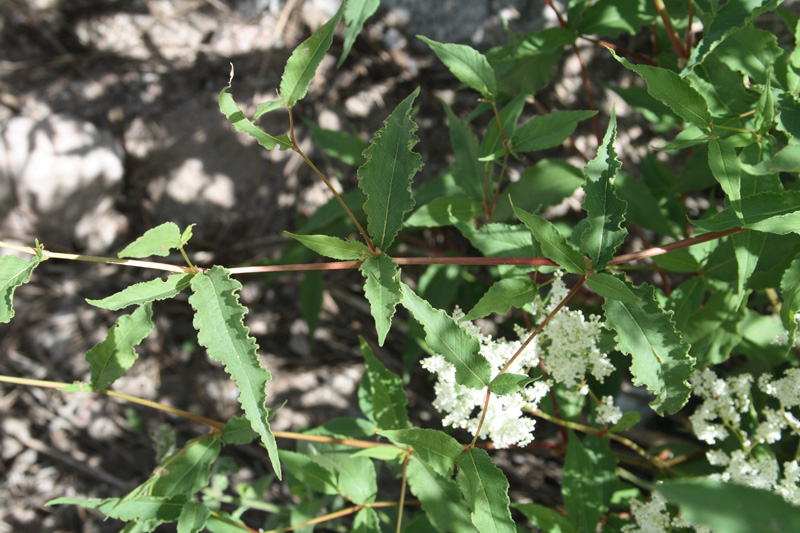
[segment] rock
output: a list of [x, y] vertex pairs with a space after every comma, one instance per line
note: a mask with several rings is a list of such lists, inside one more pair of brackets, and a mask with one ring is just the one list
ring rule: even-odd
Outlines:
[[65, 114], [54, 114], [40, 120], [25, 116], [14, 117], [0, 124], [0, 221], [18, 238], [32, 239], [36, 236], [45, 243], [51, 242], [67, 249], [77, 245], [90, 253], [98, 253], [107, 250], [125, 219], [113, 209], [113, 198], [120, 186], [124, 175], [124, 152], [109, 132], [101, 131], [91, 123]]

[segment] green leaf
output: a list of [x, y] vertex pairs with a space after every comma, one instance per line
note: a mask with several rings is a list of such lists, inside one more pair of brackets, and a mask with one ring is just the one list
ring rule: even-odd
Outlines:
[[618, 480], [615, 470], [617, 463], [617, 457], [610, 449], [610, 440], [587, 435], [583, 444], [570, 430], [568, 447], [563, 474], [562, 491], [568, 518], [578, 531], [586, 533], [594, 533], [602, 514], [608, 510], [612, 496], [618, 484]]
[[357, 37], [361, 32], [365, 23], [377, 10], [380, 4], [380, 0], [347, 0], [344, 15], [346, 27], [342, 53], [336, 68], [340, 68], [346, 59]]
[[184, 504], [179, 517], [177, 525], [177, 533], [196, 533], [205, 529], [206, 524], [210, 515], [210, 510], [205, 504], [198, 502], [188, 502]]
[[533, 251], [531, 233], [526, 227], [519, 225], [512, 225], [496, 223], [485, 224], [478, 229], [467, 223], [457, 222], [456, 226], [472, 245], [488, 257], [507, 257], [522, 256], [531, 257]]
[[253, 118], [254, 121], [259, 119], [260, 117], [277, 109], [284, 107], [284, 102], [281, 100], [275, 100], [259, 103], [257, 106], [256, 112]]
[[357, 505], [362, 505], [374, 502], [377, 492], [376, 474], [374, 464], [368, 457], [353, 457], [351, 449], [334, 452], [330, 445], [317, 445], [316, 448], [321, 451], [316, 455], [312, 456], [312, 460], [323, 467], [336, 473], [336, 488], [345, 497]]
[[535, 379], [525, 375], [516, 374], [507, 372], [496, 376], [489, 385], [490, 391], [498, 396], [512, 394], [520, 391], [531, 382], [535, 381]]
[[341, 19], [345, 5], [343, 1], [338, 10], [330, 20], [318, 29], [315, 33], [296, 48], [287, 61], [280, 85], [280, 95], [285, 105], [292, 107], [306, 95], [318, 67], [332, 43], [335, 29]]
[[555, 262], [562, 268], [571, 273], [584, 273], [586, 269], [586, 262], [583, 256], [567, 242], [565, 237], [560, 233], [552, 223], [539, 216], [534, 215], [512, 206], [513, 210], [518, 218], [529, 228], [540, 245], [545, 256]]
[[675, 329], [670, 313], [665, 312], [659, 305], [655, 297], [655, 288], [645, 285], [636, 287], [626, 282], [630, 290], [639, 298], [639, 302], [607, 300], [603, 306], [606, 313], [606, 326], [616, 331], [616, 343], [619, 350], [632, 356], [631, 370], [634, 384], [646, 386], [650, 392], [657, 396], [649, 405], [660, 415], [665, 411], [675, 413], [685, 404], [692, 389], [687, 383], [694, 365], [694, 358], [688, 355], [689, 346]]
[[386, 446], [375, 446], [377, 447], [365, 448], [353, 453], [352, 456], [357, 457], [361, 457], [361, 456], [389, 462], [397, 462], [402, 463], [406, 452], [401, 448]]
[[226, 372], [235, 380], [239, 391], [239, 401], [254, 430], [258, 433], [269, 454], [274, 470], [280, 479], [281, 475], [275, 439], [267, 422], [268, 413], [265, 406], [267, 382], [271, 380], [271, 373], [260, 364], [257, 352], [258, 346], [253, 338], [249, 336], [249, 330], [243, 323], [246, 308], [241, 304], [237, 293], [242, 287], [238, 281], [232, 279], [228, 270], [218, 265], [193, 277], [191, 284], [193, 293], [188, 300], [195, 312], [193, 324], [198, 333], [198, 342], [206, 347], [211, 358], [224, 364]]
[[617, 38], [621, 33], [637, 34], [644, 25], [652, 23], [658, 15], [653, 2], [634, 0], [599, 0], [591, 5], [584, 13], [577, 30], [582, 35], [595, 35], [604, 37]]
[[414, 201], [411, 191], [412, 177], [423, 167], [420, 155], [411, 151], [419, 140], [415, 133], [418, 127], [411, 118], [412, 105], [419, 92], [418, 87], [406, 99], [401, 102], [384, 122], [384, 127], [376, 133], [370, 145], [364, 153], [366, 161], [358, 170], [359, 186], [367, 198], [363, 208], [368, 218], [368, 231], [376, 246], [384, 252], [388, 249], [402, 225], [403, 217], [414, 207]]
[[709, 527], [714, 531], [729, 533], [766, 533], [800, 531], [800, 515], [796, 507], [787, 502], [780, 496], [766, 490], [701, 478], [696, 480], [667, 480], [655, 487], [670, 503], [680, 504], [682, 511], [682, 516], [692, 523]]
[[778, 129], [792, 135], [795, 139], [800, 138], [800, 104], [794, 96], [788, 93], [784, 93], [779, 95], [779, 108], [780, 112], [776, 120]]
[[343, 162], [348, 165], [357, 167], [363, 164], [365, 160], [363, 154], [366, 145], [359, 137], [351, 135], [344, 131], [323, 129], [309, 120], [303, 118], [303, 122], [310, 128], [316, 144], [328, 155]]
[[363, 337], [359, 337], [362, 351], [365, 358], [365, 372], [362, 378], [362, 386], [368, 394], [363, 395], [370, 405], [368, 410], [371, 414], [371, 418], [380, 429], [402, 429], [410, 426], [406, 408], [408, 401], [401, 378], [387, 369], [375, 356]]
[[186, 246], [193, 236], [193, 227], [197, 224], [189, 224], [184, 230], [181, 235], [180, 240], [180, 247]]
[[619, 433], [627, 431], [635, 426], [640, 422], [642, 418], [642, 414], [637, 411], [630, 411], [625, 413], [624, 413], [622, 417], [619, 422], [609, 429], [610, 432]]
[[510, 140], [513, 149], [518, 152], [535, 151], [558, 146], [574, 132], [579, 122], [596, 115], [598, 111], [588, 111], [558, 110], [541, 116], [537, 116], [516, 130]]
[[500, 469], [496, 467], [485, 450], [477, 448], [472, 448], [460, 455], [457, 461], [458, 471], [457, 479], [458, 485], [471, 510], [471, 519], [479, 532], [504, 532], [515, 533], [516, 529], [509, 508], [510, 503], [508, 495], [508, 481]]
[[666, 105], [680, 117], [704, 130], [708, 130], [711, 120], [708, 105], [702, 95], [676, 73], [665, 69], [643, 65], [633, 65], [627, 59], [617, 56], [614, 51], [609, 50], [613, 57], [631, 70], [637, 73], [645, 80], [649, 94]]
[[696, 367], [701, 368], [722, 363], [728, 359], [732, 350], [741, 342], [742, 336], [738, 326], [746, 317], [746, 307], [739, 304], [744, 296], [732, 290], [713, 292], [696, 313], [692, 315], [686, 327], [682, 332], [685, 341], [692, 345], [692, 351], [697, 360]]
[[655, 232], [677, 238], [673, 225], [663, 212], [661, 206], [654, 196], [653, 191], [644, 181], [637, 179], [625, 172], [620, 171], [617, 175], [614, 184], [616, 193], [622, 201], [628, 205], [625, 216], [627, 222], [635, 224]]
[[398, 304], [402, 298], [399, 277], [399, 267], [391, 258], [385, 255], [380, 255], [376, 257], [370, 257], [361, 264], [360, 271], [366, 279], [364, 287], [365, 296], [370, 303], [371, 314], [375, 320], [378, 337], [379, 345], [383, 345]]
[[768, 71], [766, 78], [766, 83], [763, 89], [762, 95], [759, 99], [756, 111], [756, 123], [755, 121], [756, 131], [762, 136], [767, 134], [772, 128], [775, 117], [775, 104], [771, 87], [771, 71]]
[[483, 201], [483, 187], [485, 170], [485, 163], [480, 162], [481, 152], [478, 139], [466, 122], [459, 120], [448, 104], [442, 100], [441, 102], [447, 115], [450, 131], [450, 136], [454, 159], [453, 168], [453, 174], [457, 185], [472, 198], [478, 201]]
[[365, 507], [358, 512], [354, 518], [352, 528], [352, 533], [381, 533], [380, 522], [379, 516], [372, 507]]
[[692, 51], [686, 70], [690, 70], [703, 61], [707, 55], [729, 35], [737, 29], [742, 27], [764, 11], [773, 10], [779, 4], [779, 0], [730, 0], [717, 9], [711, 22], [704, 34], [702, 39]]
[[706, 231], [721, 231], [740, 226], [768, 233], [782, 234], [793, 233], [800, 233], [800, 191], [793, 191], [760, 193], [742, 198], [741, 203], [741, 221], [737, 216], [733, 208], [729, 206], [721, 212], [709, 218], [689, 221], [696, 226]]
[[537, 504], [529, 503], [531, 504], [512, 504], [512, 507], [520, 511], [538, 528], [542, 531], [550, 533], [574, 533], [578, 530], [570, 523], [568, 519], [552, 508]]
[[800, 173], [800, 146], [796, 145], [790, 145], [783, 148], [779, 151], [770, 159], [766, 159], [755, 165], [741, 165], [747, 173], [755, 175], [766, 175], [783, 172], [796, 173]]
[[505, 220], [512, 216], [510, 197], [514, 200], [514, 205], [532, 213], [538, 206], [547, 207], [558, 204], [571, 195], [585, 182], [581, 170], [566, 162], [555, 159], [543, 159], [523, 171], [519, 180], [510, 184], [500, 195], [493, 217], [497, 220]]
[[181, 244], [181, 233], [179, 228], [174, 222], [167, 222], [145, 232], [142, 236], [118, 253], [118, 258], [145, 258], [153, 255], [165, 257], [168, 256], [171, 250], [180, 248]]
[[794, 344], [798, 324], [795, 318], [800, 309], [800, 253], [793, 260], [791, 264], [785, 271], [781, 280], [781, 292], [782, 302], [780, 314], [784, 328], [789, 332], [789, 346], [793, 346]]
[[587, 287], [599, 295], [607, 299], [628, 302], [635, 302], [640, 300], [628, 286], [623, 279], [607, 273], [601, 272], [587, 276], [586, 283]]
[[475, 529], [470, 520], [469, 511], [461, 498], [458, 486], [454, 481], [441, 475], [428, 464], [420, 460], [419, 456], [412, 454], [407, 467], [407, 480], [411, 493], [420, 500], [421, 506], [430, 522], [441, 532], [474, 533]]
[[336, 476], [334, 470], [319, 464], [313, 458], [301, 453], [285, 450], [279, 450], [280, 460], [285, 464], [290, 475], [298, 479], [309, 486], [314, 491], [324, 494], [338, 494]]
[[149, 335], [153, 328], [151, 304], [147, 303], [140, 306], [131, 314], [121, 316], [109, 330], [105, 339], [88, 351], [85, 357], [91, 368], [91, 385], [93, 390], [104, 390], [121, 376], [132, 366], [138, 356], [134, 348], [138, 344]]
[[470, 46], [450, 43], [446, 44], [437, 42], [417, 34], [418, 38], [427, 43], [437, 56], [458, 79], [490, 101], [494, 100], [497, 93], [497, 84], [494, 72], [485, 56]]
[[534, 283], [528, 278], [506, 278], [495, 282], [472, 309], [460, 320], [469, 321], [495, 313], [505, 314], [511, 307], [520, 308], [534, 300], [538, 292]]
[[613, 85], [608, 85], [600, 82], [600, 84], [612, 90], [620, 96], [626, 103], [650, 122], [650, 126], [655, 132], [662, 133], [680, 127], [681, 123], [673, 112], [666, 106], [659, 101], [649, 95], [646, 88], [638, 86], [624, 87]]
[[456, 324], [454, 320], [442, 310], [432, 308], [428, 303], [415, 294], [413, 290], [401, 282], [403, 297], [402, 303], [425, 328], [427, 345], [435, 353], [441, 354], [446, 360], [455, 366], [457, 383], [475, 389], [482, 389], [488, 386], [491, 374], [491, 367], [489, 363], [479, 352], [480, 348], [478, 340]]
[[221, 438], [218, 432], [196, 438], [187, 442], [183, 449], [177, 451], [163, 461], [157, 478], [150, 489], [150, 494], [154, 496], [170, 497], [178, 495], [191, 496], [209, 484], [211, 466], [218, 457], [221, 447]]
[[13, 302], [13, 296], [16, 288], [30, 281], [30, 277], [34, 269], [40, 264], [41, 260], [38, 256], [33, 256], [30, 261], [25, 261], [13, 255], [7, 255], [0, 258], [0, 323], [8, 323], [14, 315]]
[[672, 311], [676, 330], [680, 331], [684, 331], [691, 317], [699, 310], [704, 298], [704, 285], [702, 280], [698, 277], [693, 277], [684, 282], [673, 291], [668, 300], [665, 306], [668, 311]]
[[502, 125], [502, 134], [496, 118], [490, 121], [485, 133], [483, 141], [481, 145], [481, 156], [487, 156], [503, 149], [503, 137], [510, 138], [516, 130], [518, 122], [526, 102], [527, 94], [521, 92], [499, 112], [499, 118]]
[[592, 259], [592, 269], [597, 270], [604, 269], [613, 258], [614, 254], [627, 235], [627, 230], [622, 227], [627, 206], [615, 193], [614, 178], [621, 165], [614, 146], [616, 135], [616, 112], [612, 110], [608, 128], [602, 144], [598, 149], [596, 158], [589, 162], [584, 170], [586, 181], [583, 187], [586, 194], [583, 204], [590, 226], [582, 233], [580, 246], [582, 251], [588, 254]]
[[299, 235], [284, 231], [284, 234], [298, 241], [308, 248], [324, 256], [339, 260], [353, 261], [362, 260], [369, 251], [368, 247], [363, 243], [359, 241], [346, 241], [336, 237], [324, 235]]
[[456, 461], [463, 451], [463, 446], [452, 437], [441, 431], [419, 428], [408, 428], [410, 429], [388, 430], [380, 431], [379, 434], [385, 437], [398, 446], [413, 446], [413, 456], [440, 475], [448, 478], [453, 475]]
[[47, 505], [59, 505], [64, 504], [77, 505], [85, 508], [98, 509], [109, 517], [126, 521], [137, 520], [154, 520], [159, 523], [177, 521], [186, 501], [185, 496], [180, 495], [168, 498], [151, 496], [140, 496], [123, 501], [117, 498], [97, 499], [60, 498], [47, 502]]
[[737, 293], [742, 295], [746, 285], [755, 270], [766, 239], [766, 234], [757, 232], [753, 230], [735, 234], [731, 236], [735, 252], [738, 270], [738, 274]]
[[172, 274], [165, 280], [157, 279], [132, 285], [117, 293], [100, 300], [86, 299], [87, 303], [97, 307], [114, 311], [125, 308], [131, 305], [141, 305], [174, 297], [189, 286], [194, 274]]
[[462, 221], [467, 221], [471, 220], [483, 212], [483, 206], [474, 199], [462, 196], [455, 197], [441, 197], [421, 206], [404, 222], [403, 227], [436, 227], [449, 225], [451, 216]]
[[230, 89], [234, 74], [233, 65], [231, 65], [231, 71], [229, 83], [220, 93], [219, 98], [219, 109], [234, 126], [236, 130], [254, 137], [259, 144], [268, 150], [272, 150], [277, 146], [282, 150], [292, 149], [292, 143], [288, 136], [284, 135], [277, 137], [267, 134], [247, 118], [236, 103], [233, 97], [228, 91]]
[[735, 148], [725, 140], [715, 137], [709, 140], [708, 158], [709, 166], [716, 180], [720, 184], [728, 199], [734, 212], [740, 219], [742, 215], [740, 203], [741, 195], [741, 171], [737, 154]]
[[252, 428], [250, 421], [244, 416], [232, 417], [226, 424], [221, 434], [222, 443], [227, 444], [239, 445], [248, 444], [259, 436]]

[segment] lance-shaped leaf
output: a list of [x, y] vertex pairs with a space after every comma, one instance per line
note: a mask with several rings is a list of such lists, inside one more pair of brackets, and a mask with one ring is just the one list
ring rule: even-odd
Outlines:
[[617, 487], [618, 479], [615, 470], [617, 463], [617, 456], [609, 449], [609, 440], [588, 436], [583, 443], [570, 431], [570, 441], [564, 466], [562, 492], [568, 517], [577, 530], [586, 533], [594, 533], [601, 516], [609, 507], [612, 495]]
[[336, 68], [341, 67], [348, 55], [357, 37], [361, 32], [365, 23], [377, 10], [380, 4], [380, 0], [347, 0], [344, 15], [346, 27], [342, 53]]
[[396, 263], [389, 257], [385, 255], [380, 255], [376, 257], [370, 257], [361, 264], [360, 269], [362, 275], [366, 278], [364, 287], [365, 295], [370, 303], [371, 314], [375, 320], [379, 343], [382, 347], [391, 325], [392, 318], [396, 310], [396, 306], [402, 298], [399, 279], [399, 269]]
[[545, 115], [535, 117], [515, 130], [510, 140], [513, 149], [518, 152], [535, 151], [558, 146], [573, 133], [579, 122], [596, 115], [598, 111], [568, 111], [558, 110]]
[[414, 201], [411, 191], [412, 178], [422, 167], [421, 156], [411, 150], [420, 141], [414, 132], [419, 128], [411, 118], [412, 105], [419, 92], [419, 87], [401, 102], [384, 122], [384, 127], [376, 133], [370, 145], [364, 153], [366, 161], [358, 170], [359, 186], [367, 198], [363, 208], [368, 218], [368, 231], [376, 246], [385, 252], [393, 241], [402, 224], [403, 218], [414, 206]]
[[483, 186], [485, 171], [485, 164], [480, 162], [481, 152], [479, 142], [477, 137], [466, 122], [460, 120], [453, 112], [449, 105], [442, 100], [441, 102], [447, 115], [450, 129], [451, 143], [454, 157], [453, 174], [456, 184], [462, 188], [469, 196], [479, 201], [483, 200]]
[[171, 250], [180, 248], [182, 246], [181, 237], [181, 232], [178, 226], [172, 222], [167, 222], [145, 232], [145, 233], [117, 254], [119, 258], [145, 258], [154, 255], [163, 257], [168, 256]]
[[780, 315], [785, 329], [789, 332], [789, 347], [793, 346], [798, 325], [796, 317], [800, 309], [800, 255], [797, 255], [784, 273], [781, 282], [781, 290], [782, 302]]
[[381, 429], [401, 429], [406, 428], [410, 425], [406, 408], [408, 400], [400, 377], [390, 371], [377, 359], [364, 339], [360, 337], [361, 350], [365, 358], [365, 370], [359, 390], [359, 401], [362, 407], [362, 411]]
[[453, 319], [441, 310], [432, 308], [428, 302], [422, 299], [409, 287], [401, 282], [403, 297], [402, 303], [425, 328], [427, 345], [436, 353], [440, 354], [449, 362], [455, 366], [457, 383], [475, 389], [481, 389], [487, 387], [490, 381], [491, 373], [491, 365], [480, 352], [479, 340], [457, 325]]
[[308, 248], [324, 256], [340, 260], [360, 260], [366, 257], [362, 254], [369, 252], [368, 246], [358, 241], [346, 241], [336, 237], [324, 235], [298, 235], [285, 231], [285, 234], [301, 243]]
[[542, 247], [542, 251], [546, 257], [557, 263], [561, 267], [571, 273], [584, 273], [586, 269], [586, 262], [583, 256], [567, 242], [565, 238], [552, 223], [539, 216], [531, 214], [512, 205], [516, 216], [528, 227]]
[[[268, 150], [273, 150], [277, 145], [282, 150], [292, 149], [292, 143], [288, 136], [284, 135], [277, 137], [268, 134], [262, 130], [247, 118], [236, 103], [233, 97], [228, 91], [231, 87], [234, 72], [232, 64], [229, 83], [220, 93], [219, 98], [219, 109], [233, 125], [235, 129], [251, 136], [262, 146]], [[275, 104], [268, 106], [269, 110], [276, 108]], [[267, 111], [263, 107], [259, 115]]]
[[587, 287], [604, 298], [623, 301], [638, 301], [638, 297], [633, 293], [623, 279], [607, 273], [601, 272], [587, 276], [586, 283]]
[[121, 316], [109, 330], [105, 339], [88, 351], [85, 357], [91, 368], [91, 385], [94, 390], [101, 390], [105, 389], [120, 377], [132, 366], [138, 356], [134, 348], [138, 344], [149, 335], [153, 328], [151, 303], [146, 303], [137, 308], [132, 314]]
[[711, 22], [702, 39], [693, 50], [686, 68], [687, 71], [692, 69], [706, 58], [710, 52], [735, 30], [743, 27], [757, 16], [768, 10], [774, 10], [780, 2], [779, 0], [734, 0], [725, 3], [717, 9]]
[[441, 431], [419, 428], [381, 431], [380, 435], [386, 437], [394, 444], [400, 446], [413, 446], [414, 455], [422, 462], [439, 474], [448, 478], [453, 475], [456, 461], [463, 451], [463, 446], [452, 437]]
[[177, 495], [191, 496], [208, 485], [211, 473], [211, 467], [218, 457], [221, 447], [221, 438], [219, 433], [202, 436], [189, 441], [185, 446], [168, 457], [162, 462], [160, 474], [151, 487], [150, 494], [156, 496], [169, 497]]
[[511, 307], [520, 308], [534, 300], [538, 292], [534, 283], [528, 278], [506, 278], [495, 282], [472, 309], [463, 317], [461, 321], [471, 321], [488, 315], [492, 313], [498, 313], [502, 314], [508, 312]]
[[616, 134], [616, 112], [612, 110], [609, 125], [602, 144], [598, 149], [596, 158], [589, 162], [584, 170], [586, 181], [583, 187], [586, 194], [583, 205], [586, 212], [589, 225], [581, 237], [581, 250], [592, 258], [592, 266], [594, 270], [600, 270], [606, 267], [627, 235], [627, 231], [622, 227], [627, 207], [626, 203], [618, 198], [614, 185], [614, 178], [621, 165], [614, 146]]
[[417, 37], [427, 43], [438, 57], [459, 80], [481, 94], [486, 100], [493, 101], [497, 92], [497, 85], [495, 74], [486, 57], [470, 46], [450, 43], [446, 44], [437, 42], [423, 36], [419, 35]]
[[728, 142], [723, 139], [715, 138], [710, 139], [708, 149], [708, 163], [713, 175], [724, 191], [736, 216], [741, 219], [742, 215], [740, 202], [741, 196], [741, 171], [737, 154], [735, 148]]
[[352, 531], [354, 533], [381, 533], [380, 518], [372, 507], [363, 507], [356, 515], [353, 520]]
[[708, 105], [703, 96], [684, 79], [674, 72], [665, 69], [643, 65], [633, 65], [627, 59], [618, 56], [610, 49], [611, 54], [626, 67], [637, 73], [645, 80], [649, 94], [666, 105], [674, 112], [686, 121], [696, 125], [702, 129], [707, 130], [711, 121]]
[[308, 485], [312, 490], [325, 494], [338, 494], [337, 488], [336, 475], [334, 470], [320, 465], [307, 455], [287, 450], [280, 450], [280, 459], [285, 464], [292, 475]]
[[740, 226], [768, 233], [782, 234], [793, 233], [800, 233], [800, 191], [792, 190], [781, 192], [766, 192], [744, 197], [741, 201], [741, 220], [731, 206], [710, 218], [690, 221], [696, 226], [707, 231], [720, 231]]
[[7, 255], [0, 258], [0, 323], [8, 323], [14, 315], [13, 302], [13, 296], [16, 288], [30, 281], [30, 277], [33, 271], [39, 264], [41, 260], [38, 256], [34, 256], [30, 261], [25, 261], [13, 255]]
[[133, 498], [122, 500], [118, 498], [97, 499], [59, 498], [49, 501], [46, 505], [59, 505], [63, 504], [76, 505], [86, 508], [98, 509], [109, 517], [129, 521], [133, 520], [142, 521], [152, 520], [157, 525], [164, 522], [172, 522], [177, 520], [186, 502], [186, 497], [181, 495], [168, 498], [142, 495]]
[[738, 270], [737, 294], [743, 295], [745, 286], [755, 270], [760, 255], [766, 239], [766, 234], [755, 231], [745, 231], [747, 232], [738, 233], [731, 236], [732, 242], [734, 247]]
[[535, 381], [535, 379], [525, 375], [510, 373], [506, 372], [495, 377], [490, 384], [489, 388], [491, 392], [499, 396], [517, 393], [527, 386], [531, 382]]
[[688, 354], [689, 346], [675, 329], [671, 314], [660, 307], [655, 297], [655, 289], [647, 285], [637, 287], [625, 282], [640, 301], [629, 301], [607, 300], [604, 305], [607, 326], [616, 332], [617, 349], [632, 356], [631, 370], [634, 384], [646, 386], [656, 397], [649, 405], [660, 415], [665, 411], [673, 414], [680, 409], [688, 399], [691, 389], [687, 382], [691, 375], [695, 360]]
[[258, 346], [253, 338], [249, 336], [249, 330], [243, 323], [246, 308], [241, 304], [237, 293], [243, 286], [237, 281], [232, 279], [228, 270], [218, 265], [192, 278], [191, 286], [193, 293], [188, 299], [195, 312], [193, 324], [198, 333], [198, 342], [207, 348], [209, 356], [225, 365], [225, 370], [236, 382], [239, 392], [239, 401], [254, 430], [258, 433], [267, 449], [273, 468], [280, 479], [281, 473], [276, 443], [268, 422], [268, 412], [265, 406], [267, 382], [271, 380], [271, 373], [261, 365], [257, 354]]
[[191, 501], [184, 504], [178, 519], [177, 528], [177, 533], [196, 533], [205, 529], [210, 514], [210, 510], [205, 504], [198, 502]]
[[411, 493], [418, 499], [429, 521], [440, 531], [460, 533], [473, 533], [475, 529], [470, 520], [470, 512], [462, 498], [457, 484], [449, 478], [441, 475], [428, 464], [422, 461], [416, 454], [412, 454], [407, 467], [407, 479]]
[[756, 488], [704, 478], [698, 479], [668, 480], [654, 487], [671, 503], [680, 504], [683, 516], [692, 523], [709, 527], [711, 531], [723, 531], [727, 533], [762, 533], [800, 531], [800, 514], [795, 506], [787, 502], [783, 497], [766, 489]]
[[338, 10], [330, 20], [318, 29], [315, 33], [296, 48], [288, 59], [280, 84], [280, 95], [285, 105], [293, 106], [306, 95], [318, 67], [332, 43], [334, 31], [342, 16], [346, 2], [342, 2]]
[[499, 533], [505, 532], [515, 533], [516, 529], [509, 509], [510, 503], [508, 495], [509, 483], [502, 471], [494, 464], [486, 451], [478, 448], [472, 448], [460, 456], [456, 463], [459, 468], [457, 479], [459, 487], [471, 510], [471, 520], [480, 533], [488, 532]]
[[117, 293], [100, 300], [86, 299], [87, 303], [97, 307], [114, 311], [122, 309], [131, 305], [143, 305], [150, 302], [162, 300], [174, 297], [188, 287], [194, 274], [172, 274], [165, 280], [157, 279], [132, 285]]
[[543, 505], [529, 503], [531, 504], [513, 504], [513, 507], [524, 514], [532, 523], [542, 531], [551, 531], [561, 533], [576, 533], [575, 527], [571, 524], [567, 518], [554, 509]]

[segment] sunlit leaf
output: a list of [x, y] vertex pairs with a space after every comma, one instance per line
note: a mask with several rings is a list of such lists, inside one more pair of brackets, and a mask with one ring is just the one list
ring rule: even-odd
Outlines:
[[361, 273], [366, 278], [364, 288], [365, 295], [370, 303], [371, 313], [375, 321], [379, 344], [382, 346], [391, 326], [392, 318], [395, 314], [396, 306], [402, 298], [399, 279], [399, 269], [396, 263], [389, 257], [385, 255], [367, 258], [360, 266]]
[[524, 152], [541, 150], [558, 146], [574, 132], [578, 123], [597, 114], [597, 111], [582, 111], [558, 110], [547, 114], [535, 117], [523, 125], [517, 128], [510, 140], [513, 149], [518, 152]]
[[365, 23], [377, 10], [380, 5], [380, 0], [347, 0], [344, 15], [346, 27], [342, 53], [338, 62], [337, 67], [341, 67], [348, 55], [357, 37], [361, 32]]
[[510, 503], [508, 495], [508, 481], [500, 469], [494, 464], [486, 451], [478, 448], [473, 448], [460, 455], [457, 461], [458, 471], [457, 479], [458, 485], [471, 510], [471, 520], [479, 532], [515, 533], [516, 529], [509, 508]]
[[369, 403], [368, 409], [362, 409], [377, 425], [380, 429], [403, 429], [410, 425], [406, 408], [408, 401], [401, 378], [387, 369], [375, 356], [364, 339], [360, 338], [362, 352], [365, 359], [365, 372], [362, 378], [361, 388], [365, 394], [359, 394], [359, 399]]
[[562, 268], [571, 273], [584, 273], [586, 269], [586, 262], [583, 257], [566, 239], [555, 227], [552, 223], [539, 216], [531, 214], [521, 209], [513, 207], [514, 211], [518, 218], [529, 228], [540, 245], [545, 256], [555, 262]]
[[481, 298], [477, 304], [463, 317], [461, 321], [471, 321], [488, 315], [492, 313], [498, 313], [502, 314], [508, 312], [511, 307], [520, 308], [534, 300], [538, 292], [534, 283], [528, 278], [506, 278], [495, 282]]
[[137, 239], [118, 253], [118, 257], [123, 258], [145, 258], [154, 255], [163, 257], [168, 256], [171, 250], [180, 248], [181, 244], [181, 232], [178, 226], [172, 222], [167, 222], [145, 232], [142, 236]]
[[299, 235], [284, 231], [285, 234], [301, 243], [308, 248], [320, 254], [334, 259], [343, 260], [362, 260], [369, 251], [368, 247], [363, 243], [359, 241], [346, 241], [333, 236], [321, 235]]
[[458, 79], [479, 93], [488, 100], [494, 100], [497, 93], [497, 84], [494, 72], [485, 56], [470, 46], [450, 43], [446, 44], [437, 42], [423, 36], [419, 35], [417, 37], [427, 43], [438, 57]]
[[32, 257], [30, 261], [25, 261], [13, 255], [7, 255], [0, 258], [0, 323], [8, 323], [14, 315], [13, 302], [13, 296], [16, 288], [30, 281], [30, 277], [34, 269], [40, 264], [41, 260], [38, 256]]
[[115, 294], [99, 300], [87, 299], [88, 303], [97, 307], [114, 311], [122, 309], [131, 305], [142, 305], [152, 302], [172, 298], [187, 288], [190, 284], [194, 274], [172, 274], [165, 280], [157, 279], [132, 285]]

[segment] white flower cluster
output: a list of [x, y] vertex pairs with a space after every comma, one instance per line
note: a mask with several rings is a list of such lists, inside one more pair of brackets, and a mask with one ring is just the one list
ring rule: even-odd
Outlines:
[[661, 533], [669, 531], [673, 528], [694, 528], [697, 533], [710, 533], [711, 530], [703, 526], [698, 526], [691, 524], [681, 517], [672, 517], [667, 508], [666, 501], [659, 492], [654, 491], [648, 501], [630, 500], [631, 510], [635, 523], [622, 526], [622, 533]]
[[[796, 326], [795, 337], [795, 341], [794, 346], [800, 348], [800, 312], [798, 312], [794, 318]], [[782, 344], [780, 345], [788, 344], [790, 335], [788, 331], [785, 331], [772, 340], [772, 344]], [[776, 316], [776, 320], [781, 320]]]
[[710, 476], [715, 479], [768, 490], [777, 493], [790, 503], [800, 506], [800, 466], [796, 460], [783, 463], [783, 478], [780, 478], [779, 464], [774, 457], [757, 458], [751, 453], [757, 444], [771, 444], [780, 440], [784, 431], [800, 436], [800, 422], [790, 410], [800, 406], [800, 369], [795, 368], [787, 370], [782, 378], [773, 380], [772, 375], [764, 374], [758, 380], [758, 386], [766, 394], [778, 400], [779, 409], [764, 407], [761, 412], [762, 416], [752, 436], [742, 427], [742, 415], [751, 416], [750, 390], [753, 382], [752, 376], [746, 373], [723, 380], [708, 368], [701, 372], [696, 370], [691, 380], [694, 394], [703, 398], [704, 402], [690, 418], [696, 437], [710, 444], [723, 440], [733, 432], [743, 448], [729, 453], [718, 449], [707, 451], [707, 458], [712, 465], [726, 468], [723, 472]]
[[[505, 448], [512, 445], [525, 446], [533, 440], [534, 420], [524, 415], [524, 411], [535, 410], [554, 384], [561, 383], [580, 394], [588, 394], [588, 388], [585, 384], [585, 375], [588, 369], [600, 382], [614, 370], [605, 353], [600, 352], [596, 345], [603, 325], [597, 316], [592, 315], [586, 320], [580, 311], [572, 311], [564, 307], [514, 361], [507, 371], [512, 373], [527, 375], [531, 369], [539, 365], [542, 358], [551, 379], [537, 381], [516, 393], [500, 396], [492, 396], [479, 437], [490, 439], [497, 448]], [[436, 396], [433, 405], [440, 412], [445, 414], [443, 425], [465, 429], [475, 435], [479, 425], [486, 397], [486, 391], [473, 389], [457, 384], [455, 378], [455, 367], [439, 354], [422, 360], [422, 367], [438, 376], [434, 388]], [[466, 315], [457, 307], [452, 316], [459, 325], [479, 340], [481, 353], [491, 365], [493, 379], [520, 348], [529, 335], [522, 327], [515, 328], [518, 340], [495, 339], [482, 333], [474, 323], [460, 321]], [[547, 305], [543, 307], [540, 319], [552, 311], [568, 292], [561, 278], [562, 273], [558, 273], [553, 281]], [[610, 400], [604, 399], [603, 406], [598, 406], [598, 415], [609, 421], [614, 419], [618, 411]], [[533, 302], [534, 309], [542, 308], [541, 302]]]

